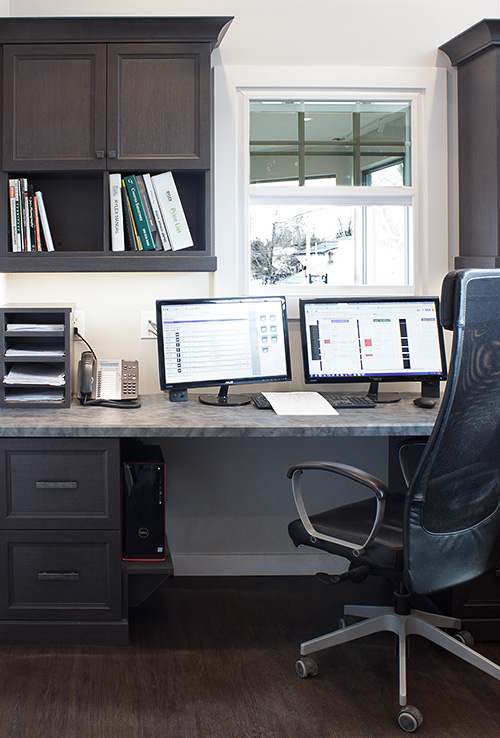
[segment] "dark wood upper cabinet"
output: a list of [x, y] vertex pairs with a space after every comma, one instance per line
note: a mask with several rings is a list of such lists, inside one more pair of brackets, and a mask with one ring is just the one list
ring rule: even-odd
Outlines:
[[4, 45], [3, 168], [11, 171], [31, 169], [105, 169], [104, 153], [106, 145], [106, 48], [105, 44], [87, 45], [46, 44], [42, 45]]
[[[224, 35], [232, 18], [6, 18], [0, 19], [0, 42], [3, 58], [3, 93], [2, 170], [0, 180], [0, 271], [214, 271], [217, 265], [211, 242], [211, 122], [212, 115], [211, 52]], [[181, 252], [113, 252], [111, 248], [108, 181], [110, 172], [129, 174], [157, 173], [168, 170], [173, 172], [195, 245]], [[55, 247], [55, 252], [12, 253], [9, 234], [8, 179], [22, 176], [43, 192]]]
[[210, 167], [210, 141], [207, 133], [210, 129], [210, 65], [209, 50], [201, 44], [114, 44], [108, 46], [108, 84], [107, 155], [127, 167], [146, 166], [171, 168]]
[[110, 169], [118, 165], [128, 167], [210, 167], [210, 142], [206, 134], [210, 129], [210, 52], [203, 44], [162, 44], [28, 45], [4, 47], [4, 169], [12, 171], [30, 169]]

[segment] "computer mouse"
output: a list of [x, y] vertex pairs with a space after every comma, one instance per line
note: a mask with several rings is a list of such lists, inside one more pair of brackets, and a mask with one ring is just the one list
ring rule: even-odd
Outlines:
[[433, 399], [421, 396], [416, 398], [413, 401], [416, 406], [423, 408], [427, 408], [429, 409], [435, 407], [436, 403]]

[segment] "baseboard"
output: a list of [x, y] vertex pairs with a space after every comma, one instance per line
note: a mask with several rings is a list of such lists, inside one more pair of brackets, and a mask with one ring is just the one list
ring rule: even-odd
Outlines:
[[339, 573], [346, 570], [347, 564], [345, 559], [325, 553], [309, 553], [296, 552], [289, 554], [194, 554], [172, 554], [175, 576], [222, 576], [303, 575], [312, 575], [319, 571], [327, 571], [332, 574]]

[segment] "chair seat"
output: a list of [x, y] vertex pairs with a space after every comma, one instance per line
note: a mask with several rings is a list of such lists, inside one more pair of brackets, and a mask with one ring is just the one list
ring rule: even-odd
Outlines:
[[[289, 523], [288, 532], [295, 546], [304, 545], [345, 557], [360, 564], [369, 565], [375, 569], [388, 570], [395, 572], [402, 572], [404, 566], [403, 547], [403, 521], [405, 501], [403, 496], [396, 495], [387, 499], [384, 520], [374, 541], [361, 556], [355, 557], [346, 547], [319, 539], [313, 542], [299, 518]], [[353, 503], [310, 516], [311, 523], [319, 533], [360, 544], [367, 538], [373, 524], [375, 513], [375, 500], [372, 498]]]

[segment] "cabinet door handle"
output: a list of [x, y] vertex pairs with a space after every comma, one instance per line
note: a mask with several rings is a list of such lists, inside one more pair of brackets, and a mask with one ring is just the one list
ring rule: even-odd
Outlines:
[[108, 154], [108, 157], [111, 159], [115, 159], [117, 158], [117, 154], [116, 150], [110, 150]]
[[105, 158], [105, 154], [104, 150], [98, 150], [96, 153], [96, 158], [100, 159], [104, 159]]
[[36, 489], [77, 489], [79, 484], [75, 481], [37, 481], [35, 484]]
[[80, 576], [78, 572], [38, 572], [38, 581], [78, 581]]

